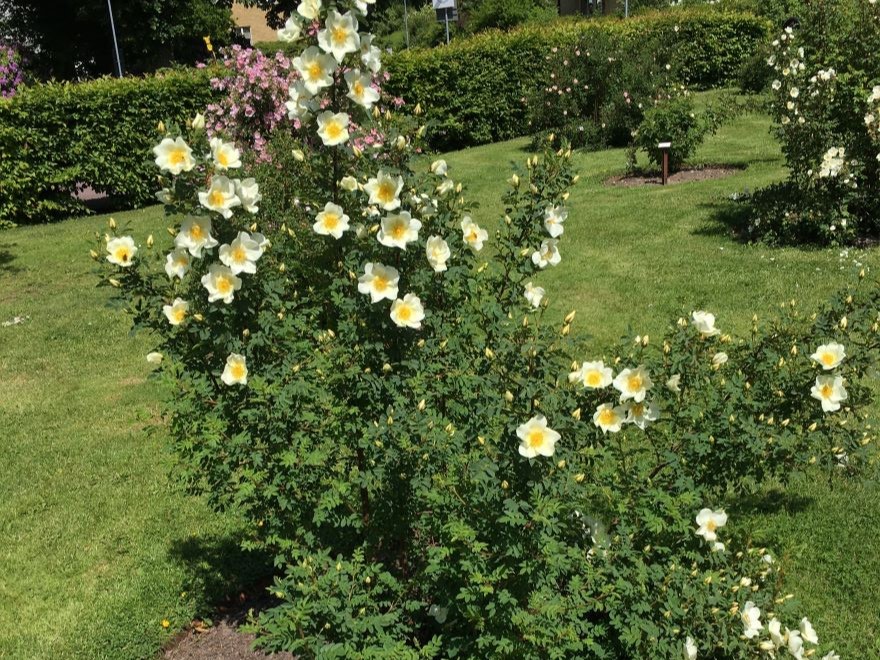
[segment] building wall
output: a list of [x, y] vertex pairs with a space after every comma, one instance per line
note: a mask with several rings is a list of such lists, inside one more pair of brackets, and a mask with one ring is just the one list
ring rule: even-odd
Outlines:
[[246, 7], [234, 1], [232, 8], [233, 20], [238, 27], [249, 27], [251, 31], [251, 37], [252, 43], [267, 41], [277, 41], [277, 35], [276, 31], [267, 25], [265, 19], [265, 13], [261, 9], [254, 7]]

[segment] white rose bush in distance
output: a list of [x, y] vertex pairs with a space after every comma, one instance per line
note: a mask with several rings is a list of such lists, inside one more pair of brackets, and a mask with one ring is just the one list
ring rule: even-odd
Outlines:
[[[274, 605], [252, 622], [261, 646], [310, 658], [737, 658], [832, 649], [785, 594], [777, 563], [737, 525], [736, 498], [772, 477], [783, 486], [798, 471], [821, 468], [840, 477], [858, 475], [874, 448], [863, 414], [872, 399], [864, 380], [878, 353], [877, 287], [862, 279], [811, 317], [788, 305], [780, 321], [755, 325], [751, 336], [733, 340], [709, 311], [689, 311], [659, 340], [640, 337], [602, 355], [578, 346], [571, 337], [574, 312], [557, 324], [545, 312], [554, 292], [538, 286], [542, 272], [565, 259], [565, 228], [579, 220], [567, 203], [574, 176], [567, 147], [530, 157], [513, 174], [493, 226], [478, 226], [453, 167], [413, 159], [425, 130], [390, 112], [381, 91], [380, 53], [357, 27], [372, 3], [310, 0], [288, 19], [281, 36], [301, 48], [289, 112], [300, 124], [286, 177], [293, 202], [280, 218], [265, 216], [260, 181], [247, 178], [247, 154], [195, 124], [162, 133], [156, 152], [172, 239], [132, 237], [113, 223], [92, 255], [137, 329], [149, 329], [157, 339], [151, 362], [168, 385], [166, 414], [183, 484], [219, 509], [234, 509], [251, 524], [247, 545], [268, 550], [275, 559]], [[384, 136], [374, 147], [357, 146], [365, 131]]]

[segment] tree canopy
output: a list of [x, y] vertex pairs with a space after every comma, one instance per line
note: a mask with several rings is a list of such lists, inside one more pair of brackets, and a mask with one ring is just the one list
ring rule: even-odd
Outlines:
[[[28, 53], [29, 66], [36, 77], [70, 80], [114, 73], [115, 57], [107, 0], [4, 0], [5, 7], [0, 19], [3, 34], [20, 43]], [[121, 57], [126, 73], [142, 74], [176, 62], [190, 64], [207, 55], [202, 37], [211, 36], [217, 43], [225, 43], [230, 38], [232, 24], [229, 0], [215, 3], [211, 0], [117, 0], [112, 7]]]

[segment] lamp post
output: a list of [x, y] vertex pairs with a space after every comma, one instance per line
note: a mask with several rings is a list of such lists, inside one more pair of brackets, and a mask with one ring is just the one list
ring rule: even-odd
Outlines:
[[408, 13], [407, 4], [406, 0], [403, 0], [404, 10], [404, 16], [405, 34], [406, 44], [407, 50], [410, 46], [410, 43], [408, 27]]
[[111, 0], [107, 0], [108, 10], [113, 41], [117, 71], [117, 74], [119, 78], [123, 77], [122, 65], [116, 32], [115, 23], [113, 15]]

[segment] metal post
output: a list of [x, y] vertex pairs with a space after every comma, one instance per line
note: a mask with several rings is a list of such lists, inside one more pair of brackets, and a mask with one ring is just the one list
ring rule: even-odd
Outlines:
[[449, 16], [450, 10], [448, 7], [445, 11], [445, 17], [446, 39], [446, 43], [448, 46], [450, 41], [449, 28]]
[[408, 27], [408, 13], [407, 4], [406, 0], [403, 0], [404, 8], [404, 14], [405, 34], [406, 44], [407, 50], [410, 46], [410, 41]]
[[113, 40], [114, 49], [117, 68], [117, 74], [119, 78], [123, 77], [122, 65], [117, 38], [114, 18], [112, 9], [111, 0], [107, 0], [110, 23]]
[[629, 0], [625, 0], [625, 18], [628, 18], [628, 10]]

